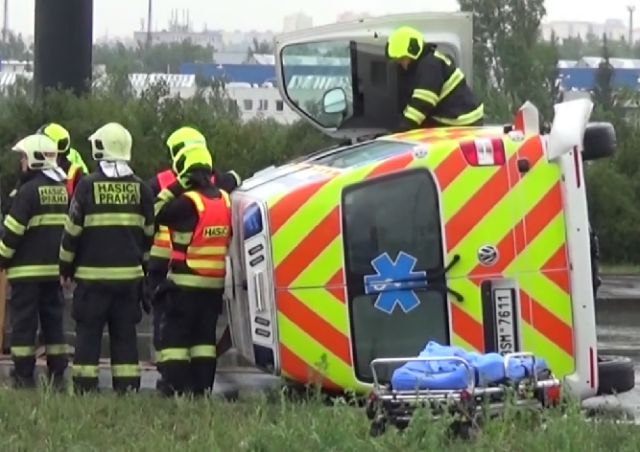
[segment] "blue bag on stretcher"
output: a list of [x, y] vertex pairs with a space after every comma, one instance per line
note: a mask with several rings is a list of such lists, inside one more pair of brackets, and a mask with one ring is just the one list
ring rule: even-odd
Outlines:
[[447, 356], [461, 358], [468, 362], [473, 371], [476, 386], [485, 387], [509, 380], [516, 380], [531, 376], [535, 372], [548, 369], [546, 362], [540, 358], [536, 358], [534, 367], [534, 361], [531, 357], [513, 358], [509, 360], [505, 369], [505, 359], [502, 355], [495, 353], [482, 354], [475, 352], [469, 352], [457, 347], [441, 345], [431, 340], [418, 357], [433, 358], [442, 357], [442, 360], [421, 362], [419, 361], [409, 362], [393, 371], [391, 385], [394, 390], [461, 390], [469, 387], [469, 373], [467, 367], [458, 361], [446, 360]]

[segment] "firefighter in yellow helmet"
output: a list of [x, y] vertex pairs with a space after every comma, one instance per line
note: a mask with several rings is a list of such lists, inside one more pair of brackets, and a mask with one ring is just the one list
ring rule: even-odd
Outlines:
[[81, 393], [98, 389], [98, 367], [101, 349], [103, 328], [107, 325], [110, 336], [110, 351], [113, 388], [120, 393], [140, 388], [136, 326], [141, 321], [140, 291], [154, 231], [153, 195], [148, 187], [133, 172], [127, 163], [131, 160], [132, 138], [128, 130], [118, 123], [109, 123], [98, 129], [90, 138], [93, 158], [98, 162], [98, 170], [82, 178], [72, 198], [59, 254], [61, 281], [68, 286], [72, 280], [77, 283], [71, 313], [76, 323], [76, 341], [73, 374], [74, 387]]
[[216, 324], [222, 309], [226, 266], [226, 254], [231, 238], [231, 213], [229, 195], [211, 182], [212, 156], [203, 144], [191, 144], [179, 151], [174, 157], [173, 168], [178, 180], [158, 194], [155, 206], [157, 223], [167, 227], [171, 232], [171, 259], [165, 281], [159, 285], [153, 302], [163, 311], [160, 339], [164, 384], [158, 388], [165, 395], [189, 393], [202, 396], [212, 390], [216, 369]]
[[[78, 152], [69, 146], [71, 142], [69, 132], [61, 125], [54, 123], [49, 123], [42, 126], [35, 134], [42, 134], [52, 139], [56, 145], [56, 150], [58, 153], [57, 164], [67, 175], [67, 179], [66, 186], [69, 194], [71, 195], [82, 175], [88, 173], [87, 168]], [[14, 197], [21, 183], [20, 177], [15, 187], [9, 194], [8, 199], [3, 207], [2, 211], [6, 213], [10, 208]]]
[[[170, 256], [170, 241], [169, 230], [162, 226], [157, 228], [148, 266], [147, 283], [150, 292], [153, 292], [158, 285], [165, 280]], [[170, 157], [173, 161], [177, 154], [187, 147], [195, 145], [206, 146], [206, 140], [203, 134], [193, 127], [181, 127], [170, 134], [166, 142]], [[213, 170], [211, 178], [218, 188], [230, 193], [241, 184], [241, 179], [233, 170], [225, 173]], [[174, 169], [170, 168], [160, 172], [146, 182], [155, 196], [176, 181], [176, 175]], [[156, 352], [159, 350], [159, 339], [160, 323], [162, 314], [159, 306], [153, 310], [153, 342]], [[158, 371], [162, 376], [162, 366], [160, 354], [156, 353], [156, 364]], [[162, 377], [157, 384], [162, 385]]]
[[396, 131], [404, 131], [418, 128], [456, 126], [471, 126], [482, 125], [484, 113], [483, 105], [477, 101], [464, 75], [451, 58], [438, 50], [436, 45], [425, 42], [421, 31], [408, 27], [401, 27], [390, 34], [386, 49], [387, 57], [401, 66], [404, 70], [404, 74], [399, 81], [399, 86], [405, 86], [409, 88], [402, 96], [405, 104], [401, 119]]
[[57, 165], [57, 144], [44, 135], [31, 135], [18, 142], [12, 150], [20, 153], [23, 177], [10, 210], [4, 221], [5, 234], [0, 243], [0, 268], [5, 271], [12, 290], [9, 306], [11, 327], [11, 352], [14, 365], [14, 376], [17, 386], [34, 387], [35, 351], [36, 334], [40, 323], [46, 351], [49, 375], [55, 385], [63, 384], [63, 376], [67, 366], [67, 349], [63, 325], [64, 303], [59, 284], [58, 263], [58, 248], [66, 217], [68, 198], [65, 186], [66, 175]]

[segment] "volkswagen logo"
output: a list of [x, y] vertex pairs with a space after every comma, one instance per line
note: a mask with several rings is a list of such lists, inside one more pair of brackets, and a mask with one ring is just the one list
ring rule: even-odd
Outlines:
[[488, 266], [492, 266], [498, 261], [499, 255], [498, 251], [496, 247], [492, 245], [482, 245], [478, 250], [478, 259], [481, 265]]

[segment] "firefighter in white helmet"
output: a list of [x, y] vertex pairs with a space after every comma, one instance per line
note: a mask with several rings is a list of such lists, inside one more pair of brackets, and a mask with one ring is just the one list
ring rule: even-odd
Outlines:
[[79, 393], [98, 389], [98, 367], [104, 326], [108, 325], [110, 336], [110, 350], [113, 387], [119, 393], [140, 389], [140, 378], [138, 360], [136, 327], [142, 318], [140, 291], [154, 231], [154, 198], [149, 188], [133, 172], [128, 163], [131, 159], [132, 137], [128, 130], [118, 123], [109, 123], [98, 129], [90, 138], [93, 158], [99, 163], [96, 171], [82, 178], [73, 195], [60, 249], [60, 272], [63, 285], [68, 285], [74, 280], [77, 284], [73, 298], [72, 315], [76, 323], [76, 343], [73, 370], [74, 386]]
[[0, 242], [0, 268], [5, 271], [12, 288], [9, 306], [11, 326], [11, 352], [14, 365], [14, 375], [16, 386], [31, 387], [35, 386], [34, 374], [36, 357], [35, 352], [36, 334], [40, 323], [47, 356], [49, 376], [54, 384], [62, 384], [67, 362], [67, 349], [63, 327], [64, 304], [59, 285], [58, 262], [58, 248], [66, 217], [68, 198], [65, 186], [66, 174], [56, 163], [58, 153], [56, 143], [50, 138], [43, 135], [30, 135], [17, 143], [12, 150], [21, 154], [21, 179], [10, 210], [4, 220], [4, 236]]

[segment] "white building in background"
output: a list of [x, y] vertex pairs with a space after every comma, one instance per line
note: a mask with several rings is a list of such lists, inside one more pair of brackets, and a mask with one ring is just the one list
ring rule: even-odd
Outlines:
[[311, 28], [313, 27], [313, 18], [305, 14], [301, 11], [297, 12], [283, 17], [283, 31], [284, 33]]
[[371, 17], [370, 13], [364, 12], [343, 11], [345, 12], [339, 13], [336, 17], [336, 22], [340, 23], [341, 22], [347, 22], [359, 20]]
[[[628, 36], [628, 27], [627, 23], [619, 19], [607, 19], [603, 22], [569, 21], [553, 21], [542, 24], [541, 29], [542, 35], [544, 39], [549, 39], [553, 33], [560, 39], [574, 38], [579, 36], [583, 38], [590, 34], [600, 37], [605, 35], [610, 39], [615, 40], [626, 39]], [[640, 40], [640, 28], [633, 31], [634, 41]]]

